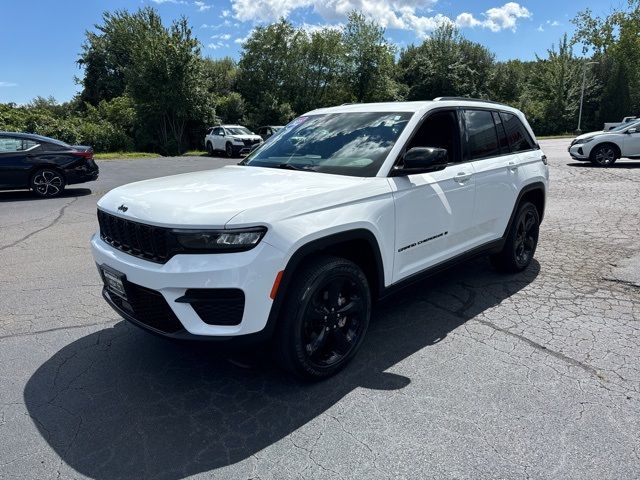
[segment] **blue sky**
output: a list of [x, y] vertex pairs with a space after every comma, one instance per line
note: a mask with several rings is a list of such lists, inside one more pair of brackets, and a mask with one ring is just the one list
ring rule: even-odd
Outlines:
[[213, 58], [227, 56], [238, 58], [242, 41], [255, 25], [263, 24], [284, 15], [295, 24], [311, 29], [326, 25], [341, 25], [350, 9], [358, 9], [387, 28], [387, 38], [400, 47], [419, 42], [441, 22], [452, 22], [459, 26], [465, 36], [490, 48], [499, 60], [516, 58], [528, 60], [542, 54], [566, 32], [572, 33], [571, 17], [588, 6], [596, 13], [605, 14], [621, 4], [621, 0], [521, 0], [514, 2], [497, 0], [170, 0], [3, 0], [0, 18], [0, 102], [26, 103], [36, 96], [53, 96], [60, 101], [69, 100], [78, 90], [73, 77], [83, 75], [76, 63], [85, 31], [100, 21], [104, 10], [125, 9], [133, 10], [150, 4], [158, 10], [167, 24], [181, 15], [187, 16], [196, 35], [203, 45], [203, 54]]

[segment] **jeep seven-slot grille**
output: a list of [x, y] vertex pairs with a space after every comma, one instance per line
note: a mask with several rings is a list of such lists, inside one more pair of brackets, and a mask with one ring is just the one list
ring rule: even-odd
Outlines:
[[115, 248], [131, 255], [158, 263], [165, 263], [170, 257], [168, 245], [169, 229], [144, 224], [124, 219], [98, 210], [98, 217], [101, 239]]

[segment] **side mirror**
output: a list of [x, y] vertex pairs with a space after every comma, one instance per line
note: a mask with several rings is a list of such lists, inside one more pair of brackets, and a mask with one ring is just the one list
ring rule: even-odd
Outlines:
[[403, 157], [403, 167], [396, 167], [395, 173], [399, 175], [405, 174], [422, 173], [437, 171], [445, 169], [449, 161], [447, 150], [442, 148], [424, 147], [415, 147], [408, 150]]
[[629, 129], [625, 132], [628, 134], [633, 134], [637, 133], [637, 128], [635, 127], [633, 127]]

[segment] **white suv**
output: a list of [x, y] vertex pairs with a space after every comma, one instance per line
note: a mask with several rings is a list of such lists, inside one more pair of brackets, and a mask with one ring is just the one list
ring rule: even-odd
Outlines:
[[570, 156], [574, 159], [582, 161], [591, 161], [595, 166], [607, 167], [613, 165], [617, 159], [621, 158], [640, 159], [640, 121], [634, 121], [629, 123], [625, 123], [607, 131], [599, 131], [587, 133], [579, 136], [573, 140], [568, 149]]
[[239, 156], [237, 155], [248, 153], [264, 142], [262, 137], [253, 133], [245, 127], [238, 125], [221, 125], [219, 126], [210, 128], [205, 137], [204, 141], [207, 152], [212, 155], [217, 151], [223, 151], [228, 157]]
[[548, 176], [547, 161], [522, 113], [508, 106], [482, 101], [443, 98], [433, 101], [347, 105], [311, 111], [288, 124], [278, 136], [255, 151], [236, 166], [143, 181], [113, 189], [98, 202], [99, 233], [92, 238], [92, 250], [104, 282], [103, 297], [124, 318], [145, 329], [167, 337], [206, 339], [271, 339], [279, 362], [298, 376], [317, 379], [331, 375], [346, 364], [360, 347], [370, 320], [372, 303], [396, 289], [472, 256], [488, 253], [499, 270], [519, 272], [532, 262], [545, 205]]

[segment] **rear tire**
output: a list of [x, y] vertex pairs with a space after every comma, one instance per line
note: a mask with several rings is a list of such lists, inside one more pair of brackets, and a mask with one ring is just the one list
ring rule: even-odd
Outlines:
[[56, 170], [45, 168], [36, 171], [32, 176], [30, 184], [30, 187], [33, 192], [40, 197], [45, 198], [52, 198], [58, 196], [63, 192], [66, 183], [63, 175]]
[[536, 250], [538, 241], [540, 220], [537, 208], [530, 202], [523, 202], [519, 207], [513, 222], [510, 228], [504, 245], [502, 251], [490, 257], [491, 262], [497, 270], [508, 273], [515, 273], [523, 271], [530, 265]]
[[207, 142], [206, 147], [207, 153], [209, 156], [213, 156], [214, 154], [214, 150], [212, 145], [211, 142]]
[[291, 291], [286, 292], [286, 298], [275, 335], [274, 354], [281, 367], [300, 378], [308, 380], [319, 380], [332, 376], [347, 365], [359, 350], [368, 327], [371, 313], [371, 296], [367, 278], [359, 267], [351, 261], [341, 258], [326, 255], [319, 257], [300, 269], [293, 279]]
[[618, 157], [618, 153], [615, 148], [615, 147], [609, 144], [597, 145], [592, 151], [589, 158], [592, 164], [599, 167], [608, 167], [614, 164]]

